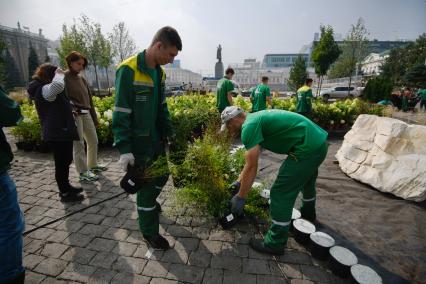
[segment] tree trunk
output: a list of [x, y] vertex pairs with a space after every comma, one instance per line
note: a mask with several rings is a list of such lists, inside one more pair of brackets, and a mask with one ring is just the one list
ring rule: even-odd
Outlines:
[[350, 91], [352, 79], [352, 74], [350, 74], [349, 81], [348, 91], [348, 95], [346, 96], [350, 97]]
[[320, 78], [319, 91], [320, 92], [321, 92], [323, 80], [324, 75], [323, 74]]
[[316, 93], [317, 96], [319, 96], [319, 91], [320, 85], [321, 77], [322, 76], [318, 75], [318, 85]]
[[93, 62], [94, 69], [95, 73], [95, 76], [97, 84], [98, 92], [98, 96], [100, 96], [100, 85], [97, 71], [97, 67], [96, 62]]
[[105, 67], [107, 82], [108, 90], [108, 94], [110, 94], [110, 84], [109, 80], [108, 67]]

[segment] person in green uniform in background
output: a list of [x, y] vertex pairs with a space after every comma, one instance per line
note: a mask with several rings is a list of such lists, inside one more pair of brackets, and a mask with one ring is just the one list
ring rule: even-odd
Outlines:
[[426, 90], [424, 87], [423, 89], [419, 89], [418, 92], [419, 97], [420, 95], [420, 110], [422, 110], [422, 107], [426, 112]]
[[271, 96], [270, 89], [268, 85], [268, 77], [264, 76], [262, 78], [262, 83], [257, 86], [252, 92], [250, 98], [250, 99], [252, 103], [252, 112], [256, 112], [258, 111], [265, 110], [267, 107], [267, 101], [270, 106], [272, 106]]
[[312, 86], [313, 80], [310, 78], [308, 78], [305, 83], [305, 85], [299, 88], [297, 92], [297, 101], [296, 112], [309, 118], [312, 112], [312, 104], [311, 99], [313, 98], [311, 86]]
[[316, 201], [316, 192], [315, 185], [319, 167], [327, 155], [328, 146], [326, 142], [327, 132], [307, 118], [295, 113], [282, 110], [266, 110], [250, 114], [246, 114], [242, 109], [235, 106], [225, 108], [221, 115], [222, 125], [221, 131], [227, 128], [234, 137], [241, 133], [241, 139], [246, 149], [245, 160], [245, 165], [237, 181], [231, 185], [240, 191], [231, 200], [231, 212], [237, 216], [241, 216], [247, 195], [255, 179], [257, 172], [260, 149], [263, 148], [276, 153], [288, 155], [279, 170], [278, 175], [270, 191], [270, 210], [271, 224], [264, 240], [254, 238], [250, 240], [250, 246], [257, 251], [277, 255], [282, 255], [287, 242], [293, 208], [296, 198], [301, 190], [303, 195], [301, 213], [303, 218], [315, 223], [316, 217], [315, 205]]
[[409, 87], [405, 87], [402, 96], [402, 108], [403, 112], [407, 112], [409, 110], [408, 101], [411, 96], [411, 91]]
[[218, 81], [217, 86], [216, 96], [217, 100], [216, 105], [217, 108], [220, 113], [228, 106], [229, 106], [233, 105], [232, 92], [234, 89], [234, 85], [231, 80], [235, 73], [234, 69], [230, 68], [227, 68], [225, 72], [225, 76], [221, 79]]
[[[160, 29], [155, 35], [149, 48], [125, 60], [118, 66], [115, 85], [116, 91], [114, 113], [113, 111], [112, 129], [114, 136], [114, 146], [118, 148], [120, 155], [119, 164], [124, 171], [129, 170], [129, 165], [147, 169], [157, 161], [162, 161], [166, 159], [165, 146], [167, 139], [172, 140], [174, 135], [164, 92], [166, 76], [161, 66], [172, 62], [182, 48], [181, 38], [175, 29], [167, 26]], [[155, 249], [169, 249], [169, 242], [159, 234], [159, 219], [160, 205], [155, 201], [168, 179], [167, 163], [164, 163], [165, 170], [144, 182], [137, 193], [137, 206], [140, 229], [148, 243]]]

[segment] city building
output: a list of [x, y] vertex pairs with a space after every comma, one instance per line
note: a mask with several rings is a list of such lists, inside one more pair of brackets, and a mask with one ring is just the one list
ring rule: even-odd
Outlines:
[[28, 27], [23, 26], [22, 28], [18, 21], [17, 28], [13, 28], [0, 25], [0, 36], [6, 44], [9, 51], [11, 55], [14, 60], [19, 71], [21, 77], [19, 81], [21, 81], [23, 85], [29, 81], [28, 59], [31, 45], [33, 47], [38, 57], [40, 63], [44, 62], [48, 54], [48, 39], [46, 39], [42, 33], [42, 29], [39, 29], [38, 33], [32, 33]]
[[203, 79], [202, 75], [186, 69], [181, 68], [181, 62], [177, 58], [173, 63], [165, 65], [164, 69], [166, 73], [166, 85], [182, 85], [191, 84], [195, 89], [202, 83]]
[[360, 63], [360, 67], [364, 75], [379, 75], [381, 71], [380, 68], [389, 56], [389, 51], [384, 51], [386, 52], [378, 53], [371, 53]]
[[264, 68], [284, 68], [293, 66], [294, 63], [299, 56], [302, 56], [305, 60], [307, 66], [309, 66], [309, 54], [305, 53], [306, 54], [299, 54], [296, 53], [292, 54], [267, 54], [265, 55], [263, 60], [262, 65]]

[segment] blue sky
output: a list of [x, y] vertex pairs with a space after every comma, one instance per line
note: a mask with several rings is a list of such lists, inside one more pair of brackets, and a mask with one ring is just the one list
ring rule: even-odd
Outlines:
[[85, 0], [63, 1], [40, 0], [36, 1], [10, 0], [0, 0], [0, 24], [16, 27], [17, 20], [36, 33], [40, 27], [49, 39], [57, 39], [61, 32], [62, 23], [70, 23], [82, 13], [100, 23], [105, 32], [109, 32], [114, 24], [124, 20], [139, 48], [143, 49], [147, 46], [156, 30], [165, 25], [172, 25], [180, 32], [183, 42], [183, 51], [178, 57], [182, 62], [183, 67], [198, 72], [213, 73], [217, 45], [222, 44], [225, 67], [229, 63], [237, 63], [249, 57], [261, 60], [266, 53], [286, 53], [299, 52], [302, 46], [312, 41], [314, 32], [318, 32], [320, 24], [328, 24], [334, 27], [335, 32], [344, 36], [360, 16], [364, 19], [371, 39], [376, 38], [381, 40], [414, 39], [426, 31], [426, 0], [420, 0], [353, 0], [307, 0], [303, 1], [257, 0], [212, 0], [208, 1], [172, 0]]

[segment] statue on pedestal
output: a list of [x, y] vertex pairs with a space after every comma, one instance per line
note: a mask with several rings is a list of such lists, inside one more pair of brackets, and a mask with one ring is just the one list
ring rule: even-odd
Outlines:
[[217, 56], [218, 62], [216, 62], [215, 67], [215, 78], [218, 79], [222, 78], [224, 74], [224, 67], [222, 61], [222, 48], [220, 44], [219, 45], [217, 48]]

